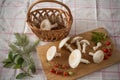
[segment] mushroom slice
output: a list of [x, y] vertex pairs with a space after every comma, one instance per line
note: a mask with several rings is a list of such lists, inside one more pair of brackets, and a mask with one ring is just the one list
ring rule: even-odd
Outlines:
[[55, 57], [57, 49], [56, 50], [56, 46], [53, 46], [49, 48], [47, 52], [47, 56], [46, 56], [48, 61], [50, 61]]
[[89, 55], [93, 56], [93, 59], [94, 63], [99, 63], [103, 61], [104, 57], [104, 52], [101, 50], [96, 51], [95, 53], [89, 52]]
[[81, 55], [79, 50], [77, 49], [75, 50], [73, 50], [69, 57], [69, 64], [71, 68], [76, 68], [79, 64], [81, 59]]

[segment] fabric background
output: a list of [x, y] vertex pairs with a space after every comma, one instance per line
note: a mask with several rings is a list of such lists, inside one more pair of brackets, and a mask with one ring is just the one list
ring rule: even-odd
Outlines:
[[[110, 34], [110, 36], [117, 47], [119, 50], [120, 46], [120, 0], [58, 0], [62, 2], [63, 2], [67, 5], [68, 5], [71, 10], [73, 17], [74, 20], [71, 31], [70, 30], [70, 35], [74, 35], [90, 30], [100, 27], [105, 27], [103, 28], [107, 29]], [[18, 32], [21, 33], [25, 32], [30, 38], [32, 42], [33, 41], [37, 38], [31, 31], [26, 23], [26, 15], [28, 8], [32, 2], [36, 1], [34, 0], [0, 0], [0, 80], [16, 80], [15, 77], [15, 76], [19, 71], [20, 70], [16, 70], [3, 68], [2, 60], [7, 57], [9, 47], [8, 46], [9, 43], [15, 40], [14, 36], [14, 32]], [[101, 70], [90, 74], [82, 78], [78, 79], [79, 80], [120, 80], [120, 63], [119, 63], [112, 66]], [[33, 54], [37, 68], [37, 72], [34, 76], [33, 78], [28, 78], [24, 80], [46, 80], [46, 77], [42, 68], [42, 66], [40, 63], [40, 61], [37, 56], [36, 53]], [[39, 7], [56, 7], [63, 8], [60, 6], [56, 5], [52, 5], [48, 3], [49, 4], [45, 4], [37, 5], [36, 8]], [[44, 42], [41, 42], [40, 45], [44, 44]]]

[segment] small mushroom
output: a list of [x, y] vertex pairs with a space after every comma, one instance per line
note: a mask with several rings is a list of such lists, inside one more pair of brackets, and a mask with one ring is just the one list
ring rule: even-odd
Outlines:
[[88, 40], [82, 40], [79, 42], [84, 44], [82, 46], [83, 50], [82, 48], [82, 53], [86, 53], [86, 49], [87, 45], [91, 45], [90, 44]]
[[82, 58], [82, 56], [81, 52], [77, 49], [76, 49], [73, 51], [72, 52], [69, 57], [69, 64], [71, 68], [76, 68], [79, 64], [80, 62], [88, 64], [91, 63], [87, 60]]
[[94, 63], [99, 63], [103, 61], [104, 57], [104, 52], [101, 50], [96, 51], [95, 53], [89, 52], [89, 55], [93, 56], [93, 59]]
[[80, 41], [83, 37], [76, 36], [78, 37], [74, 37], [71, 42], [72, 43], [76, 43], [78, 49], [81, 51], [81, 48]]
[[50, 61], [56, 56], [61, 56], [61, 53], [57, 53], [56, 50], [57, 52], [56, 46], [52, 46], [48, 49], [47, 54], [46, 56], [48, 61]]
[[44, 19], [41, 23], [40, 28], [42, 30], [51, 30], [53, 28], [57, 27], [59, 25], [56, 23], [52, 25], [48, 19]]
[[98, 42], [96, 47], [95, 45], [93, 48], [94, 51], [98, 49], [98, 48], [102, 46], [102, 43], [100, 42]]
[[67, 42], [70, 38], [71, 37], [67, 37], [62, 40], [61, 41], [59, 45], [59, 49], [60, 49], [64, 46], [69, 50], [72, 52], [73, 50], [70, 45], [70, 44], [67, 43]]

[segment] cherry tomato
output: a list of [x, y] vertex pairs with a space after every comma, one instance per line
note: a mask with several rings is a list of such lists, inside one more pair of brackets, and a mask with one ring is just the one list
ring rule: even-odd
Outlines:
[[104, 55], [104, 60], [107, 60], [108, 58], [107, 54], [105, 57]]
[[68, 72], [63, 72], [63, 76], [68, 76], [69, 75]]
[[58, 70], [57, 69], [56, 74], [60, 75], [63, 74], [63, 71]]
[[108, 41], [105, 43], [107, 46], [111, 45], [111, 43], [112, 42]]
[[56, 73], [56, 71], [53, 67], [50, 71], [52, 73]]
[[106, 48], [102, 49], [104, 53], [108, 53], [110, 51]]
[[112, 56], [112, 53], [109, 53], [106, 55], [111, 56]]

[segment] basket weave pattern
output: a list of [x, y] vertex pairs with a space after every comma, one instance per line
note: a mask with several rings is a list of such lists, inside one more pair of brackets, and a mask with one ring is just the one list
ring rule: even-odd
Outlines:
[[[49, 1], [49, 0], [46, 1], [46, 0], [43, 1], [38, 1], [32, 4], [28, 11], [27, 18], [27, 22], [29, 26], [33, 32], [34, 33], [42, 40], [45, 41], [56, 41], [60, 40], [64, 38], [68, 35], [71, 28], [73, 18], [72, 20], [72, 16], [71, 13], [68, 7], [64, 4], [60, 2], [52, 0]], [[30, 10], [34, 7], [32, 6], [34, 6], [39, 3], [41, 3], [42, 2], [51, 2], [59, 4], [65, 7], [68, 11], [65, 11], [61, 9], [53, 8], [45, 8], [37, 9], [33, 11]], [[40, 28], [41, 22], [45, 19], [49, 19], [50, 23], [52, 24], [57, 23], [58, 25], [58, 27], [54, 28], [51, 30], [41, 30]]]

